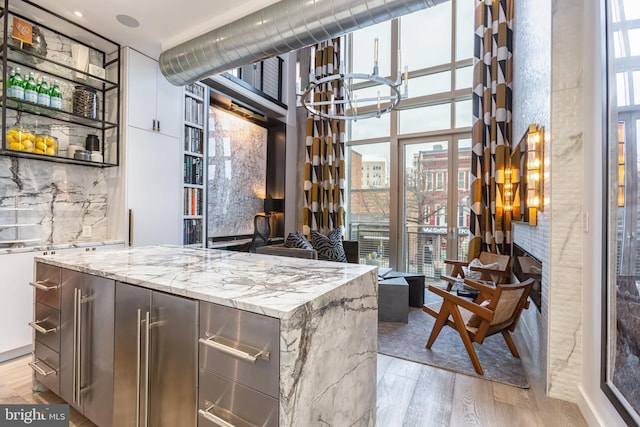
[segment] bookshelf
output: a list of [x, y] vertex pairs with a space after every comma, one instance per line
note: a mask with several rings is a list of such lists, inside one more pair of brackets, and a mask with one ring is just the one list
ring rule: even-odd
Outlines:
[[183, 169], [183, 244], [191, 246], [204, 246], [205, 241], [206, 185], [206, 124], [208, 113], [208, 90], [206, 86], [200, 83], [194, 83], [184, 87], [184, 104], [182, 157]]

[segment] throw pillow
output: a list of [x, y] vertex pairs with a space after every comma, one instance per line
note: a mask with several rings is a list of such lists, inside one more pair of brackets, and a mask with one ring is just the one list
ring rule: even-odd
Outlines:
[[[480, 324], [483, 319], [475, 314], [473, 314], [467, 322], [466, 326], [473, 328], [477, 328], [481, 325]], [[491, 300], [483, 300], [479, 305], [483, 307], [487, 307], [490, 304]]]
[[311, 231], [311, 241], [313, 248], [317, 250], [319, 260], [325, 260], [341, 262], [347, 262], [346, 256], [342, 242], [342, 233], [340, 229], [334, 229], [327, 237], [316, 231]]
[[490, 269], [495, 269], [499, 268], [498, 263], [482, 264], [478, 258], [475, 258], [469, 263], [468, 267], [462, 267], [465, 274], [465, 278], [473, 280], [480, 280], [481, 276], [481, 272], [472, 270], [470, 267], [476, 267]]
[[284, 247], [290, 248], [307, 249], [313, 249], [312, 245], [302, 233], [299, 230], [289, 234], [284, 243]]

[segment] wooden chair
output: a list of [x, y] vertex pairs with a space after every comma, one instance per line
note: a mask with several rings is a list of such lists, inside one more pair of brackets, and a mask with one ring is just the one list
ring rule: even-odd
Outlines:
[[472, 343], [482, 344], [485, 338], [497, 333], [501, 333], [514, 357], [519, 358], [519, 354], [510, 335], [515, 329], [518, 320], [523, 309], [528, 308], [528, 297], [534, 282], [532, 278], [522, 283], [498, 285], [494, 288], [466, 279], [465, 284], [478, 290], [480, 295], [473, 301], [468, 300], [451, 293], [430, 285], [428, 289], [443, 298], [442, 302], [424, 305], [422, 310], [433, 316], [436, 320], [425, 348], [430, 349], [443, 327], [450, 326], [458, 332], [462, 340], [477, 373], [484, 376], [482, 368]]
[[[511, 261], [511, 256], [498, 254], [487, 252], [481, 252], [477, 259], [484, 266], [478, 266], [470, 265], [471, 261], [445, 260], [445, 264], [454, 266], [450, 275], [441, 275], [440, 278], [447, 282], [447, 290], [450, 291], [454, 283], [465, 278], [465, 271], [463, 267], [467, 267], [469, 270], [479, 272], [480, 276], [475, 280], [492, 281], [497, 284], [508, 283], [511, 279], [511, 273], [510, 269]], [[483, 267], [486, 265], [493, 265], [493, 268]]]

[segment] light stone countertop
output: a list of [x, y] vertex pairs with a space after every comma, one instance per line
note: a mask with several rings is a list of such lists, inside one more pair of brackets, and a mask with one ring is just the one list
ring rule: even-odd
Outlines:
[[149, 246], [145, 247], [108, 250], [88, 253], [60, 254], [44, 257], [36, 257], [36, 261], [191, 298], [215, 303], [287, 320], [300, 307], [364, 275], [377, 277], [376, 266], [342, 263], [248, 253], [177, 246]]
[[82, 242], [70, 243], [48, 244], [44, 244], [26, 245], [22, 247], [8, 247], [0, 248], [0, 255], [20, 253], [35, 252], [79, 248], [96, 247], [116, 245], [123, 245], [125, 241], [119, 240], [108, 240], [106, 241], [98, 241]]

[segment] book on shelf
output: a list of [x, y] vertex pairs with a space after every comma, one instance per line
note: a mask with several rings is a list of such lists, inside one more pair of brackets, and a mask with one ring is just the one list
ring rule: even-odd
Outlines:
[[203, 154], [203, 144], [202, 131], [203, 130], [186, 125], [185, 127], [184, 146], [185, 151], [194, 153]]
[[184, 219], [183, 236], [183, 244], [187, 245], [194, 244], [202, 243], [202, 220], [198, 219]]

